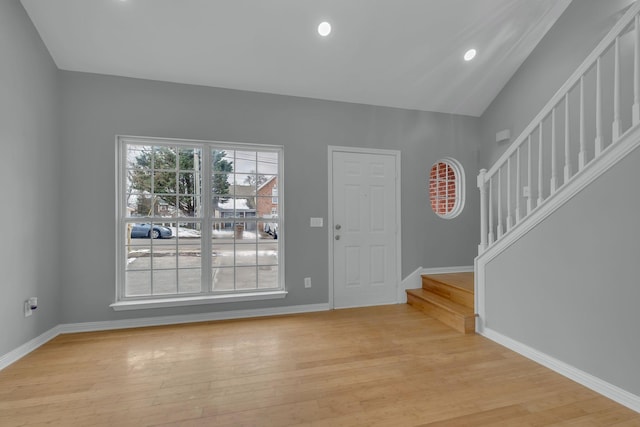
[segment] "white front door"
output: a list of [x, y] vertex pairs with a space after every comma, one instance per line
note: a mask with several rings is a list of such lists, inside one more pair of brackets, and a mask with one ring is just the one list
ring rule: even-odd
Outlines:
[[332, 181], [332, 212], [330, 236], [332, 242], [333, 276], [333, 307], [340, 308], [388, 304], [397, 303], [399, 234], [398, 218], [399, 206], [399, 195], [397, 194], [399, 153], [376, 150], [372, 152], [361, 152], [339, 151], [334, 149], [331, 153]]

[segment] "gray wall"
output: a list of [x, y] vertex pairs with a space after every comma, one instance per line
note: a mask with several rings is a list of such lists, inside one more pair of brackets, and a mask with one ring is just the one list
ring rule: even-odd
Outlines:
[[[328, 302], [328, 263], [327, 228], [309, 228], [309, 217], [327, 217], [327, 145], [394, 149], [402, 151], [402, 276], [406, 276], [419, 267], [445, 267], [472, 264], [478, 241], [478, 196], [474, 186], [476, 170], [478, 120], [474, 118], [203, 87], [71, 72], [60, 72], [62, 104], [62, 169], [63, 204], [61, 277], [63, 285], [62, 311], [64, 323], [293, 305], [324, 303]], [[114, 209], [115, 173], [115, 138], [117, 134], [272, 144], [283, 145], [285, 149], [286, 284], [289, 294], [285, 300], [276, 300], [131, 312], [114, 312], [107, 306], [114, 301], [115, 215]], [[440, 220], [428, 207], [426, 181], [429, 167], [444, 155], [457, 158], [466, 170], [468, 194], [466, 208], [460, 217], [452, 220]], [[303, 289], [303, 277], [312, 277], [313, 288]]]
[[[18, 0], [0, 1], [0, 144], [3, 162], [0, 168], [0, 180], [3, 184], [0, 220], [2, 227], [2, 245], [0, 255], [0, 356], [59, 324], [59, 297], [60, 293], [59, 270], [60, 220], [59, 216], [60, 196], [58, 181], [60, 166], [57, 105], [58, 101], [57, 69]], [[32, 317], [24, 318], [23, 303], [29, 296], [38, 296], [41, 305]]]
[[[636, 150], [620, 164], [614, 167], [486, 266], [486, 323], [487, 327], [640, 396], [640, 371], [636, 368], [640, 356], [640, 342], [629, 338], [636, 336], [635, 326], [640, 323], [640, 315], [635, 305], [640, 299], [640, 288], [637, 277], [637, 257], [640, 252], [640, 231], [636, 214], [640, 208], [640, 192], [627, 190], [630, 184], [640, 181], [640, 151]], [[495, 133], [503, 128], [511, 129], [515, 139], [615, 23], [631, 1], [574, 0], [540, 44], [481, 117], [481, 133], [480, 166], [488, 168], [507, 147], [495, 144]]]
[[633, 1], [629, 0], [574, 0], [565, 11], [482, 115], [480, 126], [480, 146], [479, 167], [489, 169], [510, 144], [497, 144], [495, 140], [496, 133], [504, 129], [510, 129], [513, 142], [590, 53], [619, 19]]
[[640, 180], [640, 150], [636, 150], [607, 172], [533, 230], [486, 266], [486, 323], [487, 327], [640, 396], [640, 342], [637, 338], [640, 315], [637, 305], [640, 300], [640, 283], [638, 279], [638, 257], [640, 253], [640, 228], [637, 221], [640, 208], [640, 191], [622, 191]]

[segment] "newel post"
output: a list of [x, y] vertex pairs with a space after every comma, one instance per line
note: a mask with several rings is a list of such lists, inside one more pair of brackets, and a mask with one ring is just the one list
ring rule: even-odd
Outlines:
[[477, 179], [477, 184], [480, 191], [480, 218], [481, 224], [480, 228], [481, 236], [479, 247], [479, 254], [482, 254], [487, 248], [487, 232], [488, 228], [487, 215], [487, 190], [486, 177], [487, 169], [481, 169]]

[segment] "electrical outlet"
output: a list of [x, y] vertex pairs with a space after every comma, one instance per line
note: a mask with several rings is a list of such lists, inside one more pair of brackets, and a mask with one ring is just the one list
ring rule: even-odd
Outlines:
[[305, 279], [304, 277], [304, 284], [305, 288], [310, 288], [311, 286], [311, 279], [310, 277], [306, 277]]
[[27, 317], [31, 316], [33, 314], [33, 310], [36, 310], [38, 302], [37, 297], [30, 297], [24, 304], [24, 316]]
[[24, 316], [27, 317], [31, 316], [33, 314], [33, 310], [31, 308], [31, 304], [30, 306], [29, 301], [25, 301], [24, 306]]

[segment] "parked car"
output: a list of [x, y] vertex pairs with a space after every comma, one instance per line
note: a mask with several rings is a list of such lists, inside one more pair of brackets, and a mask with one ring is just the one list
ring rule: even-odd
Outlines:
[[274, 240], [278, 238], [278, 227], [277, 223], [265, 223], [264, 226], [264, 232], [269, 235], [273, 236]]
[[172, 233], [171, 229], [164, 226], [157, 225], [153, 224], [153, 230], [151, 230], [151, 224], [144, 223], [142, 224], [133, 224], [131, 228], [131, 238], [152, 238], [156, 239], [161, 238], [168, 238], [172, 237]]

